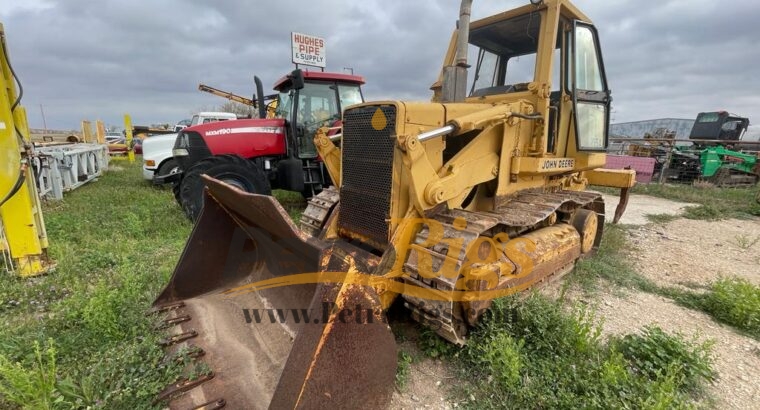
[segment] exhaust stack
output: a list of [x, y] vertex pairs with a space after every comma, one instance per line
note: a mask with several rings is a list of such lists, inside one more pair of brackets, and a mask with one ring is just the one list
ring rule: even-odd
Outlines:
[[460, 13], [458, 23], [458, 27], [456, 57], [456, 65], [443, 67], [443, 78], [441, 98], [442, 102], [461, 102], [465, 100], [466, 96], [468, 62], [467, 57], [472, 0], [462, 0], [460, 8]]

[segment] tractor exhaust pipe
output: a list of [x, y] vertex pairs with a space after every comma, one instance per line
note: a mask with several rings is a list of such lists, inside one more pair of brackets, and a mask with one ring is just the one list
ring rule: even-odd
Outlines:
[[263, 85], [260, 79], [256, 76], [254, 76], [254, 80], [256, 87], [256, 98], [258, 111], [260, 120], [266, 118], [267, 111], [263, 89]]
[[470, 19], [472, 4], [472, 0], [462, 0], [460, 8], [460, 13], [457, 25], [458, 27], [455, 65], [443, 67], [443, 78], [441, 94], [441, 102], [461, 102], [465, 100], [466, 96], [468, 62], [467, 58], [469, 38]]
[[467, 56], [468, 52], [468, 44], [470, 27], [470, 23], [472, 3], [473, 0], [462, 0], [460, 8], [460, 13], [458, 23], [458, 33], [456, 66], [458, 67], [469, 68]]

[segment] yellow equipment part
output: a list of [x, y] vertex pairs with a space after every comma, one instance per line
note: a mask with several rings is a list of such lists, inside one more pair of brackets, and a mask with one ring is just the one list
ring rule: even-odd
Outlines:
[[98, 144], [106, 144], [105, 136], [106, 132], [104, 124], [101, 120], [97, 120], [96, 123], [96, 140]]
[[28, 127], [25, 109], [19, 105], [19, 97], [17, 93], [15, 76], [9, 63], [4, 29], [0, 23], [0, 63], [2, 70], [0, 89], [2, 93], [0, 97], [0, 231], [0, 250], [4, 256], [9, 255], [14, 269], [23, 277], [39, 275], [47, 272], [51, 266], [46, 251], [48, 244], [37, 190], [32, 169], [27, 161], [27, 154], [30, 148]]
[[126, 135], [125, 143], [127, 148], [127, 156], [130, 163], [133, 163], [135, 159], [134, 152], [132, 148], [133, 146], [132, 142], [133, 140], [133, 129], [132, 125], [131, 116], [127, 114], [124, 115], [124, 120]]
[[[166, 345], [191, 344], [203, 350], [214, 376], [174, 385], [160, 396], [169, 400], [182, 389], [188, 392], [170, 403], [173, 408], [225, 403], [233, 408], [375, 408], [387, 406], [392, 393], [396, 354], [393, 336], [383, 312], [394, 302], [404, 306], [413, 318], [459, 346], [494, 299], [539, 286], [570, 271], [578, 259], [593, 253], [601, 241], [606, 216], [602, 194], [586, 190], [590, 182], [622, 188], [624, 194], [633, 183], [634, 171], [599, 171], [605, 163], [611, 99], [596, 31], [589, 19], [567, 0], [545, 0], [473, 22], [469, 21], [471, 0], [463, 0], [458, 23], [431, 103], [383, 101], [350, 106], [343, 114], [342, 135], [329, 137], [326, 128], [317, 133], [314, 142], [337, 187], [325, 190], [310, 201], [298, 231], [284, 210], [272, 197], [249, 194], [208, 177], [204, 208], [170, 281], [153, 306], [169, 314], [165, 324], [172, 329]], [[535, 60], [529, 83], [514, 81], [511, 62]], [[467, 81], [468, 46], [477, 52], [474, 81]]]

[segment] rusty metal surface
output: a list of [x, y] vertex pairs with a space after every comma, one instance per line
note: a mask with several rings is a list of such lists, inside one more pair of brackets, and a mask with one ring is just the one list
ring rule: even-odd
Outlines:
[[[364, 402], [381, 407], [387, 404], [392, 392], [396, 361], [395, 341], [378, 306], [377, 296], [372, 289], [356, 285], [344, 289], [341, 285], [304, 283], [230, 294], [224, 291], [262, 280], [282, 278], [286, 281], [288, 275], [317, 272], [330, 265], [329, 259], [345, 260], [347, 254], [356, 259], [355, 267], [366, 271], [373, 268], [373, 261], [351, 248], [334, 252], [333, 244], [312, 239], [299, 231], [279, 204], [272, 197], [248, 194], [209, 178], [204, 208], [169, 283], [154, 304], [157, 311], [163, 306], [174, 306], [166, 323], [172, 323], [171, 333], [178, 335], [166, 344], [186, 345], [185, 336], [193, 335], [192, 343], [206, 352], [201, 359], [214, 371], [214, 378], [191, 388], [168, 403], [173, 409], [188, 409], [223, 400], [227, 408], [241, 409], [290, 408], [348, 408]], [[263, 314], [263, 321], [247, 323], [245, 309], [249, 312], [271, 309], [305, 312], [315, 320], [270, 320]], [[369, 308], [360, 319], [344, 323], [338, 319], [359, 305]], [[327, 316], [325, 305], [341, 307]], [[185, 305], [176, 307], [179, 300]]]
[[339, 200], [339, 192], [336, 187], [330, 186], [309, 200], [307, 207], [301, 216], [300, 225], [301, 231], [313, 237], [318, 237], [327, 219]]
[[629, 188], [622, 188], [620, 192], [620, 200], [617, 206], [615, 211], [614, 216], [612, 223], [617, 224], [623, 215], [627, 207], [628, 202], [630, 194], [629, 192]]
[[557, 210], [570, 210], [588, 205], [600, 197], [599, 193], [588, 191], [570, 191], [564, 190], [559, 192], [547, 193], [530, 191], [518, 194], [513, 198], [497, 207], [493, 213], [487, 213], [494, 215], [501, 224], [509, 226], [532, 226], [537, 224]]
[[215, 377], [213, 373], [198, 376], [197, 378], [191, 380], [183, 379], [170, 385], [157, 395], [154, 401], [154, 404], [171, 398], [179, 394], [199, 386]]
[[[586, 246], [594, 249], [599, 246], [604, 220], [604, 204], [600, 194], [595, 192], [561, 191], [553, 193], [524, 192], [518, 195], [511, 201], [493, 212], [476, 212], [453, 210], [440, 213], [433, 218], [440, 226], [433, 235], [428, 227], [423, 227], [416, 237], [404, 265], [405, 276], [404, 281], [412, 285], [446, 293], [461, 290], [462, 279], [468, 277], [468, 255], [475, 250], [472, 246], [480, 236], [491, 236], [498, 232], [508, 233], [511, 239], [527, 240], [536, 245], [534, 249], [523, 248], [522, 254], [530, 260], [530, 271], [521, 271], [521, 265], [503, 255], [489, 264], [476, 267], [482, 271], [492, 271], [494, 278], [498, 278], [496, 286], [486, 287], [485, 283], [471, 284], [478, 290], [503, 290], [504, 295], [523, 291], [540, 286], [569, 272], [581, 255], [581, 234], [569, 223], [576, 211], [584, 208], [596, 214], [595, 236], [590, 236]], [[408, 295], [402, 295], [415, 320], [428, 325], [447, 340], [460, 345], [465, 344], [468, 327], [477, 323], [479, 317], [490, 304], [490, 300], [466, 301], [442, 301], [425, 299]], [[557, 212], [567, 215], [566, 220], [557, 220]], [[458, 248], [455, 253], [449, 247], [453, 242]]]

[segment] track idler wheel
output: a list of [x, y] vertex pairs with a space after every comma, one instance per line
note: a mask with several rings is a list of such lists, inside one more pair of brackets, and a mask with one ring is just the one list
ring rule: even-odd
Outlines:
[[579, 209], [573, 216], [571, 222], [572, 226], [578, 231], [581, 237], [581, 250], [582, 254], [587, 254], [593, 249], [598, 229], [598, 220], [596, 212], [586, 209]]

